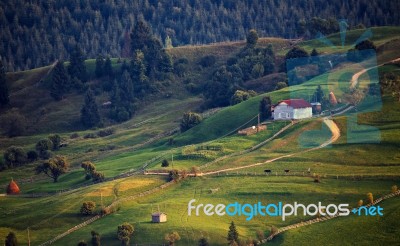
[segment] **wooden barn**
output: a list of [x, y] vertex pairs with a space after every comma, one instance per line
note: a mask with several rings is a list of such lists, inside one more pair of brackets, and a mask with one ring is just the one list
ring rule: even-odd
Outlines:
[[155, 223], [160, 223], [167, 222], [167, 214], [166, 214], [162, 212], [157, 212], [152, 214], [152, 222]]

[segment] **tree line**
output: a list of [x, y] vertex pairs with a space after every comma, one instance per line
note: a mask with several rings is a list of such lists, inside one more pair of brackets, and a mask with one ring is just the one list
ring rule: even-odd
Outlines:
[[75, 46], [79, 45], [86, 56], [94, 59], [99, 54], [115, 57], [130, 57], [135, 50], [131, 50], [129, 33], [138, 20], [144, 20], [149, 23], [159, 39], [163, 40], [166, 47], [190, 44], [202, 44], [225, 41], [243, 40], [249, 30], [253, 28], [259, 30], [261, 36], [276, 36], [288, 38], [312, 37], [319, 31], [325, 34], [338, 30], [337, 19], [345, 18], [351, 27], [386, 25], [400, 25], [400, 20], [397, 1], [385, 0], [331, 1], [310, 0], [306, 1], [269, 1], [267, 5], [263, 0], [250, 1], [240, 0], [195, 0], [157, 1], [153, 0], [143, 1], [104, 1], [86, 0], [44, 1], [34, 0], [30, 1], [16, 0], [14, 1], [0, 1], [0, 56], [8, 71], [18, 71], [50, 64], [57, 59], [66, 60]]

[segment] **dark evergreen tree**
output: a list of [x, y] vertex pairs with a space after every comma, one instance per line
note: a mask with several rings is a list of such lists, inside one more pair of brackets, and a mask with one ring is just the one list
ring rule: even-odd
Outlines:
[[104, 68], [103, 71], [105, 76], [108, 76], [109, 79], [112, 79], [114, 76], [112, 65], [112, 63], [110, 57], [107, 57], [104, 64]]
[[146, 47], [152, 38], [152, 35], [150, 27], [143, 20], [139, 20], [135, 26], [131, 35], [131, 50], [133, 51], [140, 50], [144, 51]]
[[17, 238], [14, 232], [9, 232], [9, 233], [6, 238], [5, 242], [5, 246], [18, 246], [18, 243]]
[[98, 57], [97, 55], [95, 66], [95, 74], [97, 78], [98, 78], [102, 77], [105, 73], [104, 72], [104, 64], [105, 66], [104, 57], [100, 55]]
[[75, 77], [81, 81], [86, 82], [88, 78], [87, 79], [87, 74], [85, 62], [84, 63], [85, 59], [82, 52], [80, 48], [76, 45], [70, 55], [70, 63], [68, 67], [68, 72], [71, 77]]
[[251, 46], [255, 46], [257, 44], [258, 38], [258, 34], [256, 30], [255, 29], [251, 29], [248, 34], [246, 40], [247, 38], [247, 45]]
[[101, 120], [97, 105], [95, 99], [94, 95], [91, 89], [88, 89], [85, 96], [85, 101], [83, 106], [81, 110], [81, 121], [84, 126], [89, 128], [92, 127], [99, 125], [101, 122]]
[[149, 80], [147, 76], [146, 75], [146, 69], [144, 55], [140, 50], [136, 50], [133, 58], [131, 62], [131, 69], [130, 69], [133, 80], [135, 83], [135, 93], [137, 93], [142, 98], [145, 94], [150, 92], [149, 89], [150, 89]]
[[315, 92], [314, 92], [312, 101], [315, 102], [317, 102], [322, 103], [324, 99], [324, 93], [321, 87], [321, 85], [318, 85], [318, 86]]
[[9, 89], [7, 84], [6, 77], [5, 68], [1, 60], [0, 61], [0, 105], [7, 105], [9, 102]]
[[69, 91], [70, 87], [69, 79], [64, 67], [63, 63], [62, 61], [58, 61], [55, 66], [52, 75], [51, 85], [50, 94], [55, 100], [59, 100], [63, 99], [64, 95]]
[[92, 238], [91, 240], [92, 246], [101, 246], [101, 241], [100, 234], [95, 231], [91, 231]]
[[270, 118], [271, 116], [271, 105], [272, 107], [271, 98], [269, 96], [264, 96], [260, 102], [259, 107], [260, 119], [262, 120], [266, 120]]
[[231, 244], [235, 242], [236, 243], [238, 243], [238, 239], [239, 235], [237, 231], [236, 227], [233, 221], [232, 221], [230, 225], [227, 237], [228, 242]]
[[209, 246], [210, 244], [208, 242], [207, 238], [203, 237], [198, 241], [198, 246]]
[[124, 102], [132, 103], [134, 100], [134, 88], [132, 80], [130, 74], [127, 72], [129, 71], [124, 71], [122, 75], [120, 80], [121, 96], [121, 100]]

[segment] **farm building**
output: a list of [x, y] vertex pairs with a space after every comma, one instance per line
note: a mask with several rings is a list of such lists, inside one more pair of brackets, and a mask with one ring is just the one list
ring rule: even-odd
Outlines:
[[279, 120], [298, 119], [311, 118], [312, 116], [312, 105], [308, 102], [303, 99], [286, 99], [288, 100], [283, 100], [278, 103], [279, 104], [274, 105], [272, 110], [273, 112], [273, 116], [274, 120]]
[[159, 223], [166, 222], [167, 220], [167, 215], [165, 213], [161, 212], [155, 212], [157, 213], [153, 213], [152, 216], [152, 222], [155, 223]]

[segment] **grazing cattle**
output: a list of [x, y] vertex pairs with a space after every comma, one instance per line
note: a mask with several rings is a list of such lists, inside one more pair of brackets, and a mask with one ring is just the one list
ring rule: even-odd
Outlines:
[[283, 171], [286, 173], [289, 173], [290, 171], [291, 170], [287, 169]]
[[267, 173], [271, 173], [271, 170], [269, 169], [265, 169], [264, 172]]

